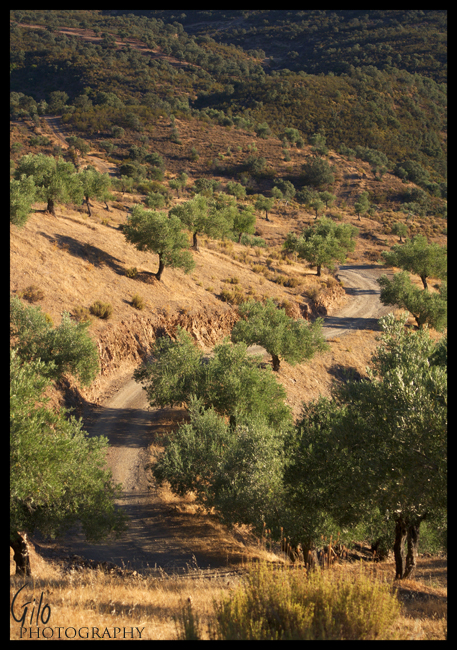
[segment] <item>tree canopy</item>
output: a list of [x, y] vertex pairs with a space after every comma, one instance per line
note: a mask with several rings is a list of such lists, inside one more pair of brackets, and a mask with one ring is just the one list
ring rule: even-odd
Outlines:
[[212, 407], [219, 413], [230, 417], [231, 421], [239, 423], [253, 414], [261, 416], [271, 425], [278, 425], [282, 422], [290, 422], [290, 410], [284, 403], [285, 393], [282, 385], [277, 382], [270, 368], [259, 368], [260, 360], [247, 354], [247, 346], [244, 342], [233, 345], [227, 341], [215, 347], [211, 355], [207, 359], [195, 346], [189, 334], [183, 330], [178, 329], [175, 342], [168, 337], [159, 337], [152, 350], [152, 360], [143, 363], [134, 373], [135, 380], [143, 385], [151, 405], [161, 407], [184, 403], [188, 405], [192, 396], [198, 397], [206, 408]]
[[[378, 518], [383, 521], [384, 531], [392, 521], [396, 529], [395, 555], [398, 579], [407, 577], [414, 571], [420, 522], [427, 519], [442, 527], [446, 508], [446, 491], [447, 376], [444, 343], [434, 343], [427, 330], [413, 332], [404, 328], [406, 317], [396, 322], [391, 313], [380, 321], [383, 332], [381, 346], [372, 358], [374, 367], [367, 380], [348, 382], [335, 391], [332, 400], [323, 398], [304, 407], [303, 414], [297, 426], [297, 437], [292, 452], [294, 460], [285, 474], [289, 485], [292, 509], [298, 518], [295, 522], [297, 529], [313, 532], [320, 516], [329, 517], [339, 526], [348, 526], [363, 522], [370, 525]], [[403, 547], [408, 538], [408, 553], [406, 558]], [[300, 511], [305, 511], [300, 522]]]
[[427, 278], [433, 277], [445, 280], [447, 276], [447, 249], [436, 243], [428, 243], [427, 238], [422, 235], [416, 235], [411, 240], [406, 240], [404, 244], [395, 244], [390, 251], [383, 251], [382, 256], [386, 264], [400, 268], [411, 273], [419, 275], [423, 284], [424, 289], [428, 289]]
[[427, 289], [421, 289], [414, 284], [406, 271], [394, 274], [392, 281], [385, 274], [377, 280], [381, 287], [380, 299], [383, 304], [388, 305], [396, 305], [401, 308], [408, 310], [414, 317], [420, 329], [426, 324], [441, 332], [447, 325], [447, 283], [443, 282], [439, 287], [438, 292], [432, 292]]
[[45, 363], [40, 372], [50, 379], [55, 380], [59, 379], [66, 373], [70, 373], [84, 385], [89, 385], [99, 372], [99, 366], [97, 346], [88, 333], [89, 322], [77, 323], [71, 320], [68, 313], [63, 312], [61, 323], [55, 328], [49, 323], [40, 307], [25, 306], [18, 297], [12, 297], [10, 303], [10, 334], [17, 354], [26, 364], [39, 359]]
[[125, 528], [125, 517], [115, 508], [114, 501], [120, 494], [120, 486], [112, 485], [111, 472], [105, 468], [106, 438], [98, 437], [89, 438], [83, 429], [81, 422], [72, 417], [68, 418], [64, 410], [57, 411], [47, 408], [43, 393], [50, 382], [47, 378], [49, 364], [37, 359], [24, 363], [17, 350], [12, 350], [10, 370], [10, 542], [13, 549], [17, 573], [31, 574], [30, 562], [22, 533], [32, 534], [37, 530], [48, 537], [60, 535], [80, 521], [87, 540], [98, 541], [109, 533], [121, 533]]
[[293, 233], [289, 233], [284, 243], [284, 248], [289, 252], [297, 252], [299, 258], [304, 259], [317, 268], [317, 275], [321, 276], [321, 269], [324, 264], [333, 270], [335, 260], [341, 263], [345, 261], [347, 254], [355, 248], [355, 237], [358, 233], [358, 229], [349, 224], [336, 224], [330, 219], [322, 217], [312, 226], [305, 229], [299, 238]]
[[156, 211], [146, 210], [141, 205], [135, 205], [123, 230], [126, 239], [139, 250], [156, 253], [159, 258], [159, 268], [155, 275], [160, 282], [165, 267], [181, 268], [188, 274], [195, 266], [192, 256], [188, 250], [189, 246], [188, 238], [183, 229], [183, 222], [174, 214], [167, 215]]
[[249, 346], [256, 344], [263, 346], [272, 357], [273, 363], [273, 370], [278, 371], [280, 366], [281, 357], [293, 365], [312, 358], [316, 353], [325, 351], [328, 347], [322, 334], [322, 319], [316, 319], [312, 324], [301, 319], [296, 320], [287, 316], [285, 310], [277, 307], [270, 298], [264, 303], [253, 301], [242, 303], [238, 308], [241, 318], [232, 329], [231, 338], [234, 343], [242, 341]]
[[36, 200], [42, 200], [47, 202], [47, 210], [55, 217], [55, 202], [67, 203], [72, 202], [81, 203], [83, 196], [83, 189], [73, 164], [65, 161], [61, 158], [56, 158], [42, 154], [27, 154], [20, 159], [15, 170], [15, 179], [20, 180], [23, 175], [33, 178], [36, 189]]
[[222, 207], [217, 206], [215, 202], [198, 193], [193, 199], [177, 205], [170, 210], [170, 216], [173, 215], [179, 218], [184, 225], [192, 232], [194, 249], [198, 251], [198, 244], [197, 235], [204, 233], [211, 237], [222, 237], [230, 231], [233, 220], [227, 210]]

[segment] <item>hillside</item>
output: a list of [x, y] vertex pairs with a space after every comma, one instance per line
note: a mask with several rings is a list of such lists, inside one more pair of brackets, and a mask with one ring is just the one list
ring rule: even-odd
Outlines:
[[[227, 594], [238, 581], [244, 562], [259, 559], [288, 564], [277, 543], [260, 543], [245, 524], [229, 529], [212, 513], [199, 510], [192, 495], [181, 497], [156, 484], [150, 472], [168, 437], [187, 416], [182, 408], [152, 408], [132, 376], [158, 337], [185, 329], [207, 355], [232, 332], [241, 301], [271, 299], [290, 316], [310, 322], [322, 316], [329, 350], [294, 366], [283, 360], [277, 376], [296, 421], [305, 402], [332, 395], [335, 387], [364, 377], [378, 343], [378, 317], [397, 308], [380, 305], [378, 278], [399, 269], [383, 266], [381, 254], [400, 241], [391, 227], [401, 223], [410, 238], [419, 233], [440, 246], [447, 246], [446, 11], [420, 11], [119, 10], [19, 10], [11, 12], [10, 177], [24, 156], [40, 154], [73, 163], [75, 173], [90, 167], [109, 178], [110, 192], [89, 202], [56, 201], [56, 217], [46, 211], [47, 203], [36, 199], [23, 226], [10, 225], [10, 292], [25, 304], [40, 307], [55, 328], [66, 311], [74, 321], [90, 319], [89, 334], [98, 347], [101, 371], [89, 387], [82, 387], [68, 374], [49, 392], [52, 407], [71, 407], [91, 436], [107, 436], [110, 446], [106, 459], [116, 481], [124, 483], [124, 491], [117, 503], [129, 515], [129, 533], [117, 543], [88, 544], [76, 528], [60, 543], [33, 536], [30, 546], [43, 588], [49, 588], [65, 625], [81, 624], [88, 612], [95, 624], [147, 620], [149, 638], [174, 638], [170, 617], [179, 615], [191, 578], [198, 611], [206, 621], [213, 592], [207, 573]], [[197, 194], [256, 213], [252, 234], [198, 235], [199, 250], [190, 249], [196, 267], [189, 273], [166, 266], [161, 281], [156, 278], [160, 257], [129, 245], [123, 231], [135, 205], [153, 206], [165, 215]], [[400, 594], [406, 608], [398, 625], [407, 638], [445, 638], [446, 558], [420, 557], [417, 580], [405, 581]], [[315, 225], [320, 217], [358, 228], [354, 249], [336, 269], [317, 268], [282, 248], [287, 236]], [[372, 567], [373, 553], [366, 538], [353, 550], [353, 559], [363, 557]], [[113, 311], [107, 320], [89, 313], [96, 300], [110, 305]], [[391, 556], [375, 566], [391, 582], [395, 568]], [[439, 539], [427, 527], [423, 547], [437, 553]], [[151, 591], [166, 603], [159, 614], [146, 592]], [[74, 579], [77, 590], [67, 609], [65, 591]], [[89, 604], [86, 581], [99, 593]], [[119, 574], [129, 585], [117, 598]], [[258, 347], [264, 366], [271, 366], [271, 357]], [[432, 293], [442, 280], [429, 278]], [[422, 288], [421, 278], [412, 275], [413, 285]], [[260, 207], [262, 197], [271, 203], [268, 209]]]

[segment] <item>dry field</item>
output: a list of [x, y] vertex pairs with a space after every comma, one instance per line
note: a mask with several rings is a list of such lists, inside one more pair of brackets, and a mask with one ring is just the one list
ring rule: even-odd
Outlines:
[[[62, 638], [70, 638], [74, 635], [94, 634], [93, 627], [99, 636], [114, 638], [115, 630], [118, 638], [133, 636], [140, 639], [169, 640], [178, 638], [178, 633], [182, 633], [179, 621], [183, 611], [190, 603], [201, 624], [204, 638], [208, 638], [207, 627], [213, 615], [214, 601], [218, 601], [224, 596], [230, 596], [240, 583], [243, 573], [243, 566], [237, 571], [224, 570], [210, 575], [193, 566], [185, 576], [162, 573], [148, 577], [136, 575], [114, 575], [98, 570], [70, 567], [46, 560], [32, 551], [34, 577], [17, 596], [14, 609], [17, 619], [24, 613], [23, 604], [30, 602], [25, 631], [22, 637], [30, 638], [30, 626], [36, 635], [36, 611], [31, 627], [29, 619], [34, 602], [38, 604], [42, 596], [42, 607], [49, 604], [50, 616], [46, 626], [40, 622], [41, 634], [44, 627], [61, 628]], [[402, 640], [445, 640], [447, 633], [447, 562], [442, 558], [419, 558], [416, 580], [403, 581], [398, 594], [402, 607], [400, 615], [392, 621], [394, 633]], [[376, 564], [347, 563], [333, 567], [331, 571], [353, 574], [362, 571], [373, 579], [393, 583], [394, 571], [393, 562], [386, 561]], [[18, 578], [11, 575], [10, 603], [24, 583]], [[249, 560], [255, 557], [268, 561], [269, 556], [260, 550], [252, 551], [246, 553], [246, 568]], [[20, 624], [11, 618], [11, 639], [21, 639]], [[59, 632], [53, 628], [55, 639]], [[290, 570], [304, 571], [298, 567]], [[45, 631], [45, 637], [52, 633]]]

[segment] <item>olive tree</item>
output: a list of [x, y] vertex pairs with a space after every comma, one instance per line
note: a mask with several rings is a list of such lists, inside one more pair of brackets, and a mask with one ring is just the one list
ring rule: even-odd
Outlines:
[[324, 265], [330, 268], [334, 268], [334, 262], [337, 261], [343, 263], [347, 256], [348, 252], [353, 251], [355, 247], [355, 237], [358, 232], [357, 228], [349, 224], [336, 224], [330, 219], [322, 217], [312, 226], [305, 229], [300, 237], [294, 236], [288, 236], [284, 244], [284, 248], [289, 252], [296, 252], [299, 258], [304, 259], [312, 265], [317, 267], [317, 275], [320, 276], [322, 266]]
[[183, 403], [189, 405], [192, 396], [199, 398], [205, 408], [214, 408], [219, 414], [229, 417], [232, 424], [241, 422], [252, 414], [260, 414], [271, 425], [278, 425], [282, 422], [290, 422], [291, 415], [290, 410], [284, 403], [285, 392], [281, 384], [276, 381], [271, 369], [260, 367], [261, 359], [247, 354], [247, 346], [244, 342], [233, 345], [227, 341], [215, 347], [210, 357], [204, 357], [203, 352], [197, 349], [188, 333], [178, 328], [175, 341], [168, 337], [159, 337], [151, 351], [151, 359], [144, 362], [134, 373], [135, 380], [143, 385], [151, 406], [165, 407]]
[[215, 201], [197, 193], [194, 198], [172, 208], [169, 214], [178, 217], [183, 224], [191, 231], [193, 238], [193, 248], [198, 251], [198, 241], [197, 236], [203, 233], [211, 237], [222, 237], [230, 231], [232, 222], [226, 209], [218, 207]]
[[189, 246], [187, 234], [183, 231], [184, 225], [176, 215], [172, 214], [168, 215], [156, 211], [146, 210], [141, 205], [136, 205], [129, 216], [127, 224], [122, 228], [127, 241], [135, 246], [138, 250], [156, 253], [159, 258], [159, 268], [155, 275], [157, 280], [161, 280], [163, 271], [166, 266], [173, 268], [181, 268], [188, 274], [195, 266], [192, 256], [188, 250]]
[[28, 219], [32, 210], [32, 205], [35, 200], [36, 190], [33, 177], [22, 174], [19, 179], [10, 179], [10, 222], [19, 227], [24, 226]]
[[406, 240], [403, 245], [395, 244], [390, 251], [383, 251], [382, 256], [386, 264], [397, 267], [414, 274], [417, 274], [421, 279], [424, 289], [428, 289], [427, 278], [433, 277], [445, 280], [447, 276], [447, 249], [434, 242], [428, 243], [427, 238], [422, 235], [416, 235], [410, 240]]
[[286, 471], [285, 479], [289, 487], [289, 504], [296, 540], [316, 532], [319, 520], [329, 519], [339, 528], [372, 523], [374, 519], [382, 519], [386, 530], [392, 521], [393, 539], [397, 580], [411, 577], [415, 569], [421, 521], [428, 521], [439, 530], [445, 525], [447, 482], [447, 378], [445, 344], [433, 342], [427, 330], [413, 331], [405, 329], [405, 316], [397, 322], [391, 314], [380, 320], [382, 331], [381, 345], [373, 357], [368, 379], [348, 382], [335, 390], [331, 399], [322, 398], [305, 406], [288, 453], [292, 460]]
[[414, 285], [407, 271], [403, 271], [394, 275], [391, 281], [385, 274], [377, 280], [381, 287], [380, 299], [383, 304], [388, 305], [396, 305], [401, 308], [408, 310], [415, 318], [419, 329], [423, 328], [425, 324], [429, 325], [438, 331], [442, 331], [447, 326], [447, 283], [443, 282], [439, 287], [438, 292], [432, 292], [427, 289], [421, 289]]
[[113, 485], [111, 472], [105, 468], [107, 439], [102, 437], [89, 437], [82, 427], [82, 422], [67, 416], [64, 410], [56, 411], [46, 406], [48, 399], [43, 395], [50, 382], [46, 377], [53, 362], [45, 362], [39, 359], [23, 361], [17, 350], [12, 350], [10, 364], [10, 544], [13, 550], [17, 574], [31, 575], [30, 559], [24, 534], [32, 535], [37, 531], [46, 536], [59, 536], [79, 522], [88, 541], [98, 541], [112, 532], [118, 536], [125, 528], [125, 516], [116, 507], [114, 501], [120, 496], [121, 485]]
[[20, 180], [23, 176], [32, 177], [36, 188], [36, 200], [42, 200], [47, 202], [47, 211], [55, 217], [55, 204], [59, 202], [65, 204], [70, 202], [81, 203], [83, 198], [83, 188], [73, 163], [66, 162], [61, 158], [56, 158], [42, 154], [28, 154], [20, 159], [15, 170], [15, 179]]
[[256, 344], [265, 348], [272, 357], [273, 371], [279, 371], [281, 357], [293, 365], [311, 359], [318, 352], [323, 352], [329, 347], [326, 343], [322, 333], [322, 319], [318, 319], [312, 323], [300, 319], [296, 320], [288, 316], [284, 309], [277, 308], [273, 301], [269, 299], [264, 303], [253, 301], [242, 303], [238, 308], [241, 318], [232, 329], [231, 338], [234, 343], [242, 341], [249, 346]]

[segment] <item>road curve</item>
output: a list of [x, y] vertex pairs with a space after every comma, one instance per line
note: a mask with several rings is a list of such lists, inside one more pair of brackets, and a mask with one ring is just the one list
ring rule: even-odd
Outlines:
[[[168, 418], [169, 423], [177, 414], [171, 409], [151, 409], [148, 404], [145, 391], [130, 377], [117, 393], [106, 401], [94, 416], [84, 424], [90, 435], [105, 435], [111, 444], [106, 458], [115, 481], [123, 484], [124, 492], [119, 504], [127, 513], [129, 520], [129, 529], [119, 541], [97, 545], [88, 544], [75, 528], [65, 539], [65, 552], [98, 561], [109, 561], [145, 572], [158, 566], [166, 570], [175, 570], [197, 565], [202, 568], [227, 566], [227, 556], [225, 552], [218, 554], [217, 538], [211, 543], [212, 528], [201, 518], [172, 511], [160, 498], [156, 485], [145, 467], [148, 461], [147, 447], [154, 441], [158, 430], [164, 428], [164, 419]], [[379, 301], [379, 286], [375, 280], [384, 272], [383, 267], [346, 265], [340, 268], [339, 277], [351, 300], [335, 314], [324, 319], [324, 331], [326, 338], [343, 335], [356, 329], [377, 329], [377, 319], [389, 311]], [[252, 352], [263, 352], [261, 346], [252, 346]]]

